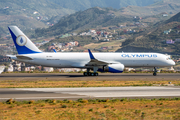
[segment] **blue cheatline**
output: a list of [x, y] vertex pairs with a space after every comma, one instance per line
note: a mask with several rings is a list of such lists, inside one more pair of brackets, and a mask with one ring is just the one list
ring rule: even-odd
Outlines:
[[[42, 53], [40, 52], [34, 51], [30, 49], [25, 46], [19, 46], [16, 42], [16, 38], [17, 38], [13, 32], [12, 32], [10, 28], [8, 28], [10, 32], [12, 37], [17, 50], [18, 54], [29, 54], [38, 53]], [[20, 40], [20, 42], [23, 42], [23, 40]], [[21, 39], [22, 39], [22, 38], [21, 37]]]
[[[124, 71], [117, 70], [110, 67], [109, 66], [109, 71], [107, 72], [116, 73], [122, 73]], [[98, 69], [99, 72], [106, 72], [102, 69]]]

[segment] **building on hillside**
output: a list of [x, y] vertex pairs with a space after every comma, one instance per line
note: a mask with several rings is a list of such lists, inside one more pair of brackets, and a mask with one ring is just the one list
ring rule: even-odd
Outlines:
[[54, 47], [56, 46], [49, 46], [48, 49], [48, 51], [50, 51], [56, 48]]
[[166, 40], [166, 44], [174, 44], [176, 42], [171, 39], [170, 40]]
[[168, 17], [168, 14], [164, 14], [161, 16], [165, 17]]
[[86, 71], [86, 69], [73, 68], [62, 68], [57, 70], [59, 70], [59, 72], [73, 72]]
[[175, 42], [180, 42], [180, 38], [176, 38], [178, 39], [175, 39]]
[[74, 36], [77, 36], [77, 33], [73, 33], [70, 35]]
[[92, 29], [89, 30], [90, 33], [94, 33], [95, 35], [96, 31], [97, 30]]
[[13, 72], [14, 71], [13, 66], [12, 64], [9, 64], [7, 71], [9, 72]]
[[180, 29], [180, 25], [178, 25], [177, 28]]
[[174, 69], [172, 65], [169, 69], [170, 71], [174, 71]]
[[5, 66], [0, 66], [0, 75], [3, 71], [4, 73]]
[[171, 29], [164, 31], [164, 34], [168, 34], [173, 30]]

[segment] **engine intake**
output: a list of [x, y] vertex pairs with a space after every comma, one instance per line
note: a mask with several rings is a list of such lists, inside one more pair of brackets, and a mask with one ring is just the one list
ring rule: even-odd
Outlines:
[[124, 65], [122, 64], [110, 64], [112, 65], [105, 66], [103, 67], [103, 71], [106, 72], [118, 73], [122, 73], [124, 69]]

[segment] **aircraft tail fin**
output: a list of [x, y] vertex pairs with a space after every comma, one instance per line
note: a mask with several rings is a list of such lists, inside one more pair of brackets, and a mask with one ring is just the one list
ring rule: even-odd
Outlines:
[[38, 49], [35, 45], [22, 31], [16, 26], [9, 26], [8, 28], [10, 32], [15, 45], [17, 50], [18, 54], [30, 54], [37, 53], [41, 53], [42, 51]]

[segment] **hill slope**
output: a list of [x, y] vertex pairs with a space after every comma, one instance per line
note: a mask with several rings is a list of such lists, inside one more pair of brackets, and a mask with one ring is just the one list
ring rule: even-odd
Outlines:
[[[180, 54], [180, 42], [176, 42], [173, 44], [168, 44], [167, 45], [166, 40], [171, 40], [175, 41], [175, 39], [180, 39], [180, 18], [180, 13], [177, 14], [168, 20], [163, 22], [160, 22], [156, 24], [149, 28], [147, 28], [146, 32], [144, 32], [138, 35], [134, 36], [134, 38], [129, 39], [125, 41], [122, 45], [123, 48], [122, 48], [117, 51], [131, 52], [129, 51], [142, 52], [159, 52], [173, 54]], [[170, 33], [166, 34], [163, 32], [168, 30], [170, 30]]]
[[68, 32], [73, 32], [71, 31], [80, 29], [82, 30], [84, 29], [93, 28], [99, 25], [103, 27], [109, 26], [112, 25], [117, 25], [118, 23], [122, 23], [125, 21], [133, 21], [132, 16], [123, 16], [125, 15], [119, 16], [115, 16], [113, 13], [117, 10], [107, 9], [109, 8], [104, 9], [97, 7], [93, 8], [91, 8], [87, 10], [83, 11], [77, 12], [66, 17], [63, 17], [58, 23], [53, 26], [46, 29], [37, 29], [35, 30], [36, 36], [45, 36], [43, 35], [54, 36], [59, 35]]
[[[143, 17], [155, 15], [162, 13], [171, 13], [169, 14], [177, 13], [177, 11], [180, 11], [180, 1], [174, 0], [171, 1], [165, 0], [162, 1], [149, 6], [143, 7], [134, 6], [130, 6], [125, 8], [120, 9], [120, 10], [107, 8], [105, 9], [97, 7], [91, 8], [87, 10], [78, 12], [70, 15], [61, 19], [60, 20], [58, 23], [53, 26], [48, 28], [49, 29], [37, 29], [36, 32], [36, 36], [41, 36], [48, 35], [52, 36], [53, 35], [64, 34], [62, 33], [70, 32], [74, 30], [81, 29], [85, 29], [94, 28], [97, 26], [104, 26], [102, 27], [113, 25], [117, 25], [118, 23], [127, 22], [132, 22], [132, 19], [130, 19], [134, 16], [143, 16]], [[115, 16], [110, 16], [112, 14]]]
[[137, 6], [147, 6], [152, 4], [158, 1], [162, 1], [160, 0], [65, 0], [67, 1], [54, 0], [55, 2], [56, 3], [65, 8], [76, 10], [76, 11], [83, 10], [93, 7], [111, 7], [117, 9], [118, 9], [122, 7], [126, 7], [130, 5]]
[[[0, 25], [4, 32], [0, 32], [0, 35], [8, 33], [7, 26], [10, 25], [15, 25], [20, 26], [22, 30], [34, 28], [39, 28], [47, 27], [46, 23], [48, 22], [53, 23], [58, 20], [63, 16], [68, 14], [75, 13], [75, 11], [84, 10], [95, 6], [116, 8], [118, 9], [122, 7], [125, 7], [116, 12], [115, 11], [116, 16], [125, 15], [147, 16], [161, 13], [162, 12], [167, 12], [178, 13], [176, 12], [180, 10], [180, 1], [176, 0], [170, 0], [172, 1], [166, 0], [110, 0], [112, 1], [106, 0], [68, 0], [64, 1], [56, 0], [37, 0], [39, 1], [33, 0], [27, 0], [29, 1], [21, 0], [18, 1], [14, 0], [8, 0], [4, 1], [0, 1], [0, 17], [7, 17], [7, 14], [10, 19], [6, 19], [6, 21], [4, 21], [0, 19]], [[14, 22], [18, 21], [16, 15], [21, 17], [21, 18], [25, 17], [26, 19], [23, 20], [23, 22]], [[26, 25], [28, 24], [20, 25], [24, 23], [25, 22], [34, 23], [39, 24], [37, 25], [32, 25], [34, 24]], [[139, 6], [147, 6], [145, 7], [137, 7]], [[13, 23], [12, 20], [15, 20]], [[6, 24], [1, 24], [1, 23], [5, 23]], [[130, 5], [134, 5], [132, 6], [128, 6]], [[151, 5], [149, 6], [146, 5]], [[58, 16], [56, 17], [53, 16]], [[52, 19], [50, 18], [53, 17]]]

